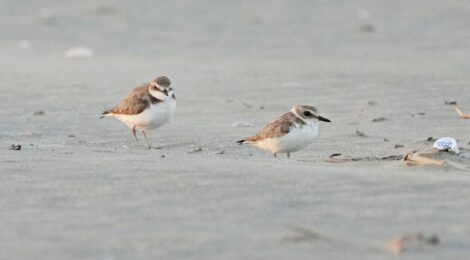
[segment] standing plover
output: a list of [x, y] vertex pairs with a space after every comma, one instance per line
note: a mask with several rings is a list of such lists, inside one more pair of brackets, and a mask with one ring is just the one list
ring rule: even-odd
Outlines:
[[295, 152], [305, 147], [313, 141], [318, 135], [318, 121], [331, 122], [330, 120], [323, 117], [318, 114], [318, 110], [312, 106], [303, 105], [301, 106], [294, 106], [289, 112], [284, 114], [274, 121], [270, 122], [257, 134], [239, 141], [236, 143], [243, 144], [252, 144], [262, 149], [270, 151], [275, 158], [277, 153], [286, 153], [288, 158], [290, 158], [290, 153]]
[[105, 117], [113, 117], [118, 119], [131, 128], [134, 137], [137, 142], [136, 129], [141, 130], [147, 142], [149, 148], [151, 147], [146, 135], [145, 130], [148, 130], [157, 128], [168, 122], [175, 112], [176, 106], [176, 100], [174, 92], [170, 86], [171, 82], [166, 76], [161, 76], [134, 89], [118, 105], [111, 109], [103, 112], [101, 118]]

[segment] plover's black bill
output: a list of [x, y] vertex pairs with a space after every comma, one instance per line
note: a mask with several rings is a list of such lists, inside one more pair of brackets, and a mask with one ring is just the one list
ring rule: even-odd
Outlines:
[[330, 120], [321, 116], [318, 116], [318, 120], [326, 122], [332, 122]]

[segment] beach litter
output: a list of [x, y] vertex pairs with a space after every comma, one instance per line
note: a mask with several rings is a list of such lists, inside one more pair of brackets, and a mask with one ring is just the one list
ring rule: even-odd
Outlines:
[[454, 152], [455, 154], [459, 154], [459, 148], [457, 142], [454, 138], [450, 137], [442, 137], [435, 141], [433, 148], [434, 148], [440, 151], [445, 151]]
[[433, 146], [433, 150], [421, 151], [415, 151], [408, 153], [404, 156], [404, 160], [408, 166], [425, 165], [450, 166], [462, 170], [466, 171], [470, 171], [470, 166], [449, 159], [442, 155], [447, 154], [451, 156], [458, 157], [460, 151], [457, 143], [455, 139], [451, 137], [443, 137], [436, 140]]

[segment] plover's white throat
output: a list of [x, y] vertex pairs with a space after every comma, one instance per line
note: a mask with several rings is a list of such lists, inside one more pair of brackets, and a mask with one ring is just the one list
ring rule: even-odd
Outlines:
[[275, 157], [277, 153], [286, 153], [290, 159], [290, 152], [295, 152], [305, 147], [312, 142], [318, 135], [318, 121], [331, 122], [330, 120], [323, 117], [318, 114], [318, 110], [312, 106], [303, 105], [293, 107], [289, 112], [281, 116], [277, 119], [269, 123], [257, 134], [239, 141], [236, 143], [243, 144], [252, 144], [260, 148], [271, 152]]
[[118, 105], [111, 109], [103, 112], [101, 117], [114, 117], [121, 121], [125, 124], [130, 127], [135, 138], [137, 141], [136, 129], [141, 130], [150, 149], [150, 144], [147, 138], [145, 131], [157, 128], [168, 122], [175, 112], [176, 106], [176, 100], [174, 92], [170, 86], [171, 82], [167, 77], [161, 76], [132, 90]]

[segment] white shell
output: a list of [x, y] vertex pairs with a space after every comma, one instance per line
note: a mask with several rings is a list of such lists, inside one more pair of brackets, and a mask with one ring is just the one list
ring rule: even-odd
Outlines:
[[450, 137], [441, 137], [443, 138], [439, 138], [434, 144], [433, 147], [441, 151], [452, 151], [456, 153], [457, 154], [459, 154], [459, 148], [457, 142], [454, 138]]

